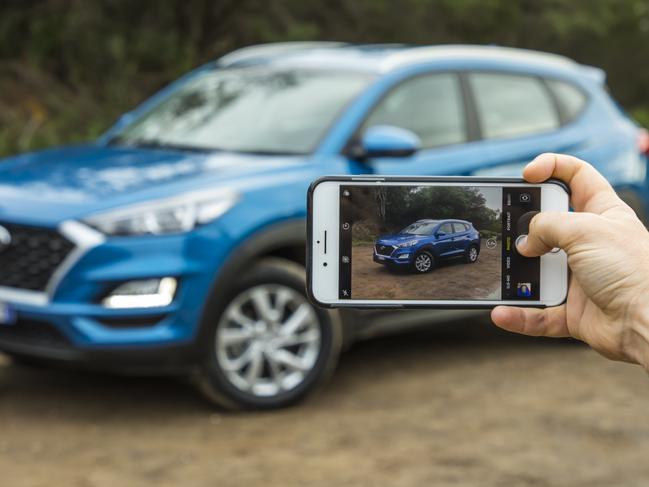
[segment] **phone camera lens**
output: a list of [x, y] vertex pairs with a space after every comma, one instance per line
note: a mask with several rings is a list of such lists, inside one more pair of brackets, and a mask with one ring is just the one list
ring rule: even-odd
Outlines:
[[328, 263], [327, 265], [327, 262], [324, 262], [323, 265], [325, 267], [327, 267]]
[[529, 203], [531, 200], [531, 195], [528, 193], [521, 193], [519, 196], [519, 201], [522, 203]]
[[350, 228], [350, 224], [348, 222], [344, 222], [346, 223], [343, 223], [342, 228], [344, 230], [349, 230]]

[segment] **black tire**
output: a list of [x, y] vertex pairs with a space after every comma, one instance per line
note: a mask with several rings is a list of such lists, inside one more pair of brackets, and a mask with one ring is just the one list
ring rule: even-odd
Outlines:
[[411, 265], [411, 269], [416, 273], [420, 274], [429, 272], [435, 268], [435, 260], [434, 256], [430, 252], [426, 250], [422, 250], [416, 254], [413, 260]]
[[477, 262], [479, 255], [480, 250], [478, 246], [476, 245], [470, 245], [465, 252], [464, 258], [467, 263], [473, 263]]
[[[265, 258], [256, 263], [232, 287], [229, 298], [223, 306], [206, 314], [203, 325], [207, 326], [209, 331], [207, 335], [209, 342], [205, 356], [196, 376], [196, 381], [203, 394], [215, 405], [232, 410], [255, 410], [272, 409], [290, 406], [303, 399], [325, 382], [335, 369], [343, 340], [342, 324], [337, 311], [329, 311], [318, 308], [309, 303], [305, 293], [305, 271], [303, 267], [288, 260], [276, 258]], [[255, 368], [261, 375], [258, 389], [265, 385], [262, 381], [267, 380], [270, 388], [272, 380], [278, 377], [285, 378], [303, 375], [302, 380], [294, 386], [270, 395], [262, 395], [251, 390], [243, 390], [238, 371], [226, 371], [221, 363], [230, 361], [228, 345], [218, 339], [226, 332], [231, 333], [236, 322], [226, 318], [224, 313], [229, 310], [242, 310], [253, 316], [255, 312], [254, 292], [278, 291], [290, 296], [299, 304], [295, 307], [306, 311], [309, 329], [303, 334], [310, 333], [318, 337], [316, 353], [314, 344], [297, 345], [297, 354], [306, 347], [311, 365], [309, 369], [302, 372], [296, 370], [288, 371], [288, 365], [279, 364], [286, 369], [278, 372], [278, 362], [273, 358], [271, 367], [271, 352], [276, 353], [277, 349], [269, 351], [265, 348], [256, 355], [263, 355], [263, 365]], [[243, 345], [235, 344], [230, 347], [242, 347], [240, 357], [246, 354], [255, 343], [260, 347], [271, 347], [271, 341], [278, 336], [268, 338], [267, 330], [262, 336], [258, 335], [250, 339]], [[254, 328], [262, 321], [270, 331], [271, 326], [277, 329], [289, 322], [278, 323], [276, 317], [273, 325], [261, 319], [254, 321]], [[290, 314], [290, 306], [285, 305], [288, 318], [298, 313]], [[240, 303], [251, 303], [249, 308], [240, 307]], [[276, 388], [282, 383], [279, 379], [274, 382]], [[304, 302], [308, 304], [310, 311], [303, 307]], [[250, 358], [248, 367], [252, 368], [253, 362]], [[240, 370], [251, 371], [245, 367]]]

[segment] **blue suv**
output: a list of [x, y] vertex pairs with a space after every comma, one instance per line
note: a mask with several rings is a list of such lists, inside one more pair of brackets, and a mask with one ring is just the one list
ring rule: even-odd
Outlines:
[[229, 408], [268, 408], [288, 405], [306, 396], [333, 371], [340, 351], [372, 321], [314, 307], [304, 295], [306, 189], [313, 179], [326, 174], [419, 175], [519, 175], [524, 163], [542, 151], [568, 152], [589, 160], [615, 185], [627, 202], [643, 216], [647, 207], [646, 134], [621, 112], [606, 91], [604, 72], [555, 55], [499, 47], [459, 46], [352, 45], [337, 43], [291, 43], [252, 47], [236, 51], [187, 74], [123, 117], [99, 139], [79, 146], [57, 148], [5, 159], [0, 165], [0, 349], [20, 362], [66, 362], [133, 372], [180, 373], [189, 376], [212, 401]]
[[442, 220], [422, 219], [411, 224], [396, 234], [382, 236], [377, 239], [374, 246], [373, 258], [375, 262], [394, 268], [408, 268], [417, 273], [425, 273], [431, 271], [440, 261], [461, 257], [468, 263], [475, 263], [478, 259], [481, 246], [481, 240], [479, 232], [474, 228], [472, 223], [467, 221], [446, 219]]

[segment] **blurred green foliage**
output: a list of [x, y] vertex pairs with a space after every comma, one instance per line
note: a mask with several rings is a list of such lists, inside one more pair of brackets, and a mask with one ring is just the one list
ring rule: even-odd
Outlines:
[[93, 138], [107, 128], [117, 117], [187, 70], [239, 47], [264, 42], [302, 40], [338, 40], [354, 42], [459, 43], [495, 44], [536, 49], [568, 55], [580, 62], [605, 68], [614, 97], [641, 122], [649, 125], [649, 1], [641, 0], [333, 0], [326, 2], [239, 0], [3, 0], [0, 4], [0, 155]]

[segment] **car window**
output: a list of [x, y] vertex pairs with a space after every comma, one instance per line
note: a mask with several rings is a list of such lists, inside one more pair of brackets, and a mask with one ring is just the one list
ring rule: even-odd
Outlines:
[[435, 221], [427, 222], [424, 223], [420, 222], [416, 222], [403, 229], [400, 233], [406, 234], [419, 235], [430, 235], [434, 229], [437, 224], [436, 220]]
[[558, 128], [560, 124], [559, 118], [554, 105], [547, 90], [539, 79], [533, 77], [498, 73], [470, 73], [469, 78], [470, 84], [478, 110], [478, 118], [481, 126], [483, 137], [488, 139], [495, 138], [509, 137], [546, 131]]
[[461, 233], [467, 231], [467, 227], [465, 224], [459, 223], [453, 223], [453, 225], [455, 233]]
[[573, 120], [578, 116], [585, 106], [587, 99], [586, 95], [579, 89], [571, 83], [557, 80], [547, 80], [548, 85], [556, 97], [558, 102], [561, 106], [564, 118], [564, 122], [568, 122]]
[[441, 232], [445, 232], [443, 233], [449, 234], [453, 233], [453, 229], [451, 223], [445, 223], [440, 226], [438, 231]]
[[427, 148], [463, 142], [467, 140], [465, 127], [464, 112], [458, 79], [455, 74], [447, 73], [437, 73], [413, 78], [403, 82], [394, 89], [382, 100], [377, 105], [363, 125], [362, 132], [375, 125], [391, 125], [410, 130], [420, 137], [423, 148]]

